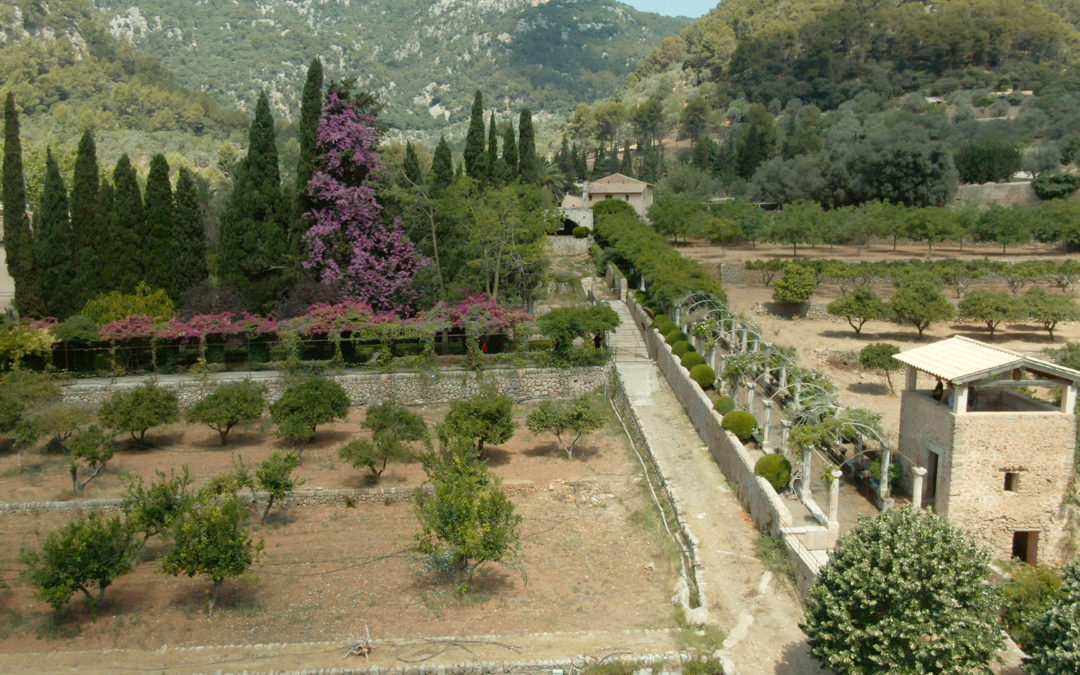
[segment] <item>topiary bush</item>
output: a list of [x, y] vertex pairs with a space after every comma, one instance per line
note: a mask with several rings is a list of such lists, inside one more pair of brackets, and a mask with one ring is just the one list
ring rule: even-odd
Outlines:
[[703, 389], [708, 389], [712, 388], [716, 380], [716, 374], [713, 368], [703, 363], [691, 367], [690, 372], [690, 377]]
[[583, 226], [580, 226], [573, 228], [572, 233], [574, 237], [581, 239], [588, 237], [592, 232], [590, 228]]
[[788, 486], [790, 480], [792, 467], [790, 462], [783, 454], [771, 454], [760, 458], [756, 463], [754, 468], [755, 474], [766, 479], [778, 493]]
[[677, 327], [673, 321], [665, 314], [657, 314], [654, 320], [654, 327], [656, 328], [664, 335], [674, 330], [677, 330]]
[[722, 416], [734, 410], [736, 406], [735, 400], [731, 397], [727, 396], [723, 396], [714, 402], [714, 410]]
[[674, 356], [681, 357], [687, 353], [696, 351], [692, 345], [686, 340], [681, 340], [671, 344], [672, 349]]
[[676, 327], [675, 329], [665, 333], [664, 337], [666, 342], [673, 345], [674, 343], [687, 340], [688, 336], [682, 331]]
[[736, 435], [740, 441], [744, 443], [750, 439], [758, 427], [758, 422], [754, 416], [750, 412], [734, 410], [725, 414], [722, 421], [722, 427]]
[[683, 354], [680, 359], [682, 366], [688, 369], [692, 369], [696, 366], [706, 363], [705, 357], [695, 351], [690, 351]]

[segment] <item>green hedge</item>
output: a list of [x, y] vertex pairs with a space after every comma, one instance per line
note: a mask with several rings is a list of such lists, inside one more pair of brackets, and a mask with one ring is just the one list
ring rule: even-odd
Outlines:
[[667, 343], [673, 345], [678, 342], [684, 341], [688, 341], [688, 336], [676, 326], [673, 330], [666, 332], [664, 336]]
[[690, 377], [700, 386], [704, 389], [709, 389], [714, 386], [716, 379], [716, 374], [713, 368], [706, 364], [702, 363], [694, 366], [690, 370]]
[[671, 344], [672, 351], [674, 355], [681, 358], [684, 354], [696, 351], [692, 345], [686, 340], [681, 340]]
[[579, 226], [572, 229], [572, 235], [576, 238], [582, 239], [588, 237], [591, 233], [591, 229], [587, 227], [583, 226]]
[[682, 366], [688, 369], [691, 369], [699, 365], [706, 364], [705, 357], [694, 351], [684, 353], [681, 357], [681, 362]]
[[594, 207], [594, 237], [601, 246], [614, 249], [617, 259], [624, 268], [633, 268], [636, 273], [644, 275], [649, 295], [661, 306], [671, 306], [694, 291], [705, 291], [715, 296], [726, 303], [726, 296], [719, 281], [705, 270], [700, 263], [684, 257], [669, 245], [667, 239], [638, 217], [632, 210], [621, 207], [617, 200], [603, 200]]
[[744, 443], [750, 439], [758, 427], [758, 423], [754, 415], [748, 412], [738, 410], [734, 410], [724, 415], [722, 422], [722, 427], [736, 435]]
[[726, 396], [722, 396], [714, 402], [713, 409], [722, 416], [734, 410], [736, 406], [736, 402], [732, 397]]
[[760, 458], [755, 465], [755, 474], [764, 478], [770, 483], [777, 492], [786, 489], [790, 480], [792, 467], [790, 461], [781, 454], [771, 454]]

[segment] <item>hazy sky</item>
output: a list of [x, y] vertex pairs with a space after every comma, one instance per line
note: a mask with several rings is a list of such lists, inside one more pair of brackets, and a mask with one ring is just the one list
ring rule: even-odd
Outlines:
[[624, 2], [640, 10], [654, 12], [671, 16], [686, 16], [696, 18], [704, 15], [719, 4], [719, 0], [621, 0]]

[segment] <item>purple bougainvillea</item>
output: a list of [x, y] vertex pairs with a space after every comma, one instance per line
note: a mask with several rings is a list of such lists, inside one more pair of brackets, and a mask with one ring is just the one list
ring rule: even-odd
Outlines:
[[322, 160], [322, 169], [315, 173], [308, 185], [308, 193], [317, 204], [307, 215], [313, 223], [304, 238], [307, 251], [306, 268], [315, 271], [324, 282], [342, 283], [347, 299], [367, 304], [377, 311], [411, 312], [415, 294], [410, 285], [417, 272], [427, 261], [420, 255], [398, 221], [388, 226], [380, 219], [382, 208], [376, 199], [373, 181], [384, 167], [375, 147], [380, 137], [375, 117], [365, 113], [339, 92], [332, 91], [319, 123], [316, 143]]

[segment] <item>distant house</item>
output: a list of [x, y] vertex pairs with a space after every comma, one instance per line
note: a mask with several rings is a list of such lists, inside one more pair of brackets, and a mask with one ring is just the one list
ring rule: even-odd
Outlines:
[[616, 173], [594, 181], [584, 183], [584, 197], [590, 209], [598, 202], [608, 199], [616, 199], [628, 202], [642, 218], [646, 217], [647, 210], [652, 205], [654, 197], [654, 185], [620, 174]]
[[[964, 337], [958, 336], [896, 354], [895, 358], [907, 367], [907, 384], [902, 396], [899, 443], [901, 462], [911, 475], [913, 503], [930, 506], [990, 548], [995, 557], [1055, 565], [1065, 563], [1066, 521], [1062, 508], [1073, 474], [1077, 423], [1075, 411], [1080, 375], [1078, 371]], [[1032, 388], [1055, 391], [1060, 395], [1060, 404], [1051, 404], [1052, 394], [1038, 399], [1021, 393]], [[931, 376], [920, 387], [919, 374]]]

